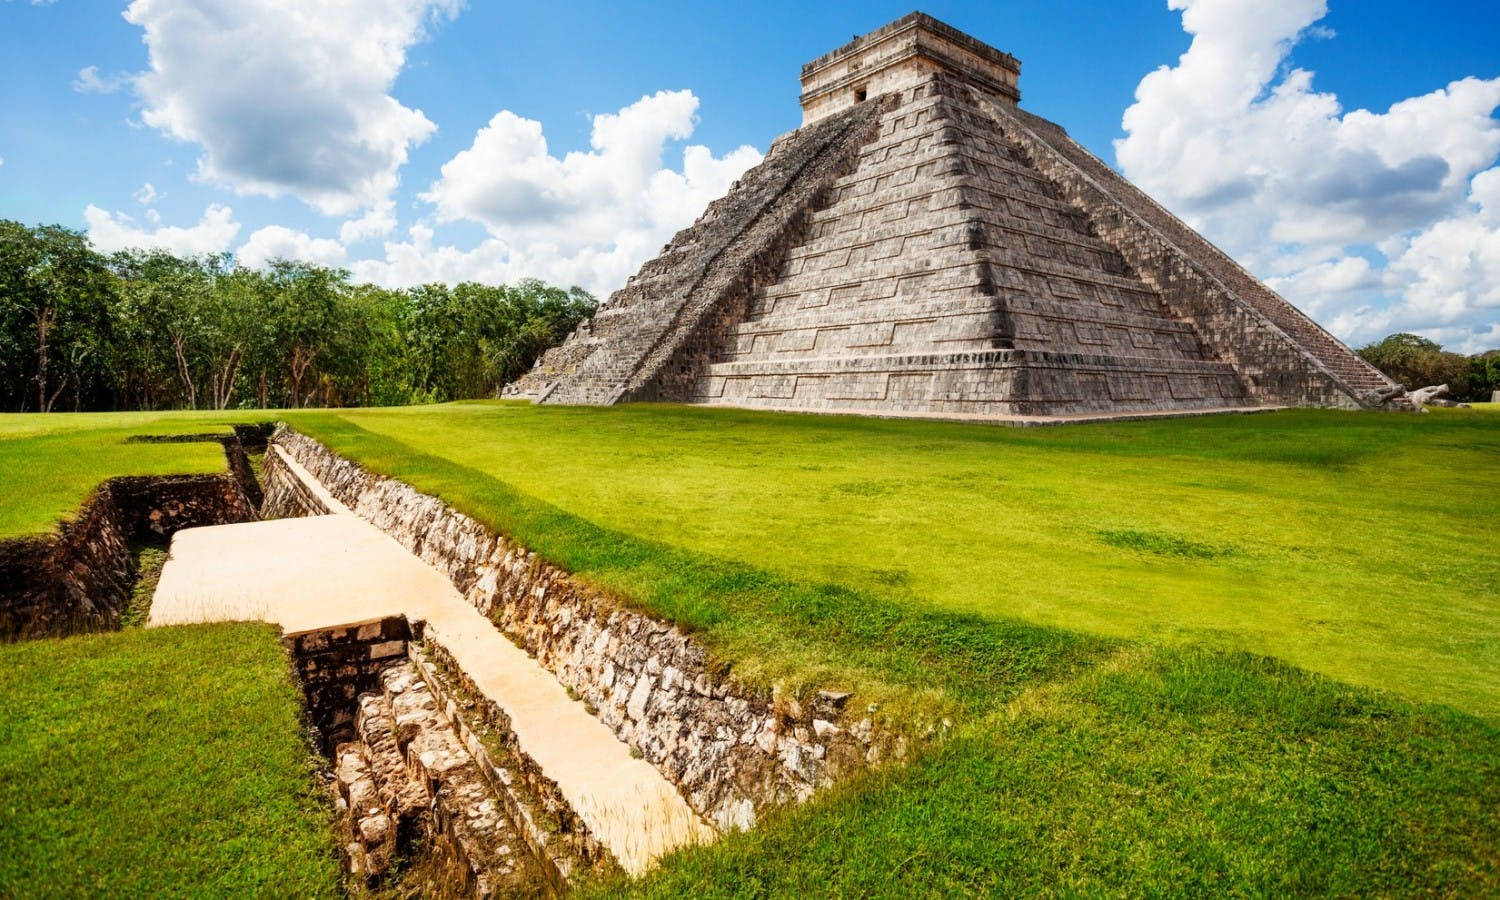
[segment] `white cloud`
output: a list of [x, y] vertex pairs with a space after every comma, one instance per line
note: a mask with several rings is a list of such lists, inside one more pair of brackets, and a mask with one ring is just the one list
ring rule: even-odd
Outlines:
[[338, 240], [318, 238], [278, 225], [262, 227], [254, 232], [236, 252], [237, 261], [248, 267], [257, 268], [264, 267], [270, 260], [281, 259], [309, 262], [327, 266], [338, 266], [344, 264], [345, 250]]
[[198, 223], [188, 227], [173, 226], [150, 229], [139, 227], [130, 216], [120, 212], [112, 213], [89, 204], [84, 213], [89, 238], [97, 249], [105, 253], [126, 249], [163, 249], [184, 256], [218, 253], [226, 251], [240, 230], [240, 225], [234, 221], [231, 208], [215, 204], [207, 207]]
[[[1336, 96], [1313, 89], [1313, 73], [1286, 64], [1294, 44], [1308, 36], [1330, 38], [1316, 23], [1326, 14], [1326, 0], [1167, 0], [1170, 8], [1180, 10], [1192, 43], [1174, 66], [1165, 66], [1143, 77], [1124, 119], [1126, 137], [1116, 142], [1117, 161], [1128, 176], [1349, 340], [1368, 341], [1395, 327], [1483, 335], [1497, 316], [1474, 272], [1484, 273], [1486, 240], [1498, 226], [1484, 220], [1478, 175], [1492, 168], [1500, 151], [1500, 123], [1492, 116], [1500, 102], [1500, 79], [1464, 78], [1432, 93], [1399, 101], [1384, 112], [1344, 111]], [[1469, 267], [1437, 265], [1435, 256], [1469, 249]], [[1457, 342], [1470, 349], [1480, 337]]]
[[667, 143], [692, 136], [699, 99], [686, 90], [652, 94], [614, 113], [594, 116], [590, 150], [555, 156], [550, 151], [540, 123], [502, 110], [477, 132], [472, 145], [442, 166], [441, 176], [421, 197], [434, 205], [438, 222], [470, 220], [484, 225], [492, 238], [471, 252], [433, 245], [431, 229], [412, 229], [409, 242], [386, 243], [386, 259], [355, 264], [355, 270], [385, 284], [449, 278], [452, 272], [508, 273], [507, 277], [530, 275], [583, 286], [602, 294], [618, 287], [676, 231], [689, 224], [743, 172], [761, 160], [761, 153], [748, 145], [716, 158], [708, 148], [694, 144], [683, 149], [680, 171], [662, 166]]
[[625, 278], [639, 267], [641, 260], [620, 246], [610, 246], [563, 249], [554, 244], [535, 242], [516, 248], [497, 238], [488, 238], [469, 249], [435, 242], [432, 227], [419, 223], [408, 229], [408, 240], [384, 242], [382, 257], [357, 260], [349, 265], [356, 279], [394, 288], [433, 282], [456, 283], [469, 280], [491, 283], [504, 283], [535, 276], [563, 286], [581, 286], [601, 296], [622, 285]]
[[143, 29], [151, 65], [133, 82], [143, 102], [142, 120], [172, 137], [202, 145], [198, 177], [245, 194], [272, 196], [294, 195], [328, 215], [345, 215], [380, 205], [391, 195], [410, 148], [426, 139], [436, 128], [420, 111], [404, 106], [389, 94], [411, 46], [424, 38], [428, 23], [457, 13], [462, 0], [337, 0], [315, 3], [289, 0], [133, 0], [123, 16]]
[[340, 227], [340, 241], [346, 245], [351, 245], [367, 239], [385, 236], [394, 230], [397, 224], [394, 209], [394, 202], [386, 201], [373, 206], [358, 218], [346, 220]]
[[73, 90], [80, 93], [108, 94], [113, 93], [130, 84], [135, 76], [128, 73], [121, 73], [100, 77], [97, 66], [89, 66], [80, 70], [72, 85]]
[[149, 206], [162, 196], [150, 182], [146, 182], [133, 194], [133, 198], [142, 205]]
[[[1392, 258], [1387, 273], [1388, 286], [1401, 292], [1402, 301], [1394, 310], [1397, 324], [1419, 323], [1424, 330], [1441, 330], [1467, 350], [1481, 349], [1482, 337], [1500, 331], [1500, 167], [1485, 171], [1472, 180], [1469, 210], [1438, 222], [1409, 238]], [[1497, 344], [1484, 345], [1487, 350]]]

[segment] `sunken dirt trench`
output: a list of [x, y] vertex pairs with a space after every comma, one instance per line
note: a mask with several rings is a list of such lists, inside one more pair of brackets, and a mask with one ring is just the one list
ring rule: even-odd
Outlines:
[[375, 475], [284, 426], [270, 438], [264, 461], [262, 520], [177, 530], [152, 600], [148, 625], [251, 619], [279, 624], [303, 687], [312, 731], [329, 763], [326, 775], [338, 814], [344, 865], [353, 882], [442, 895], [505, 896], [565, 893], [578, 879], [618, 871], [638, 877], [667, 852], [752, 825], [770, 808], [806, 799], [849, 771], [904, 754], [904, 747], [876, 730], [869, 719], [844, 714], [849, 696], [825, 691], [801, 703], [746, 689], [710, 664], [700, 645], [671, 626], [620, 606], [510, 541], [405, 484]]

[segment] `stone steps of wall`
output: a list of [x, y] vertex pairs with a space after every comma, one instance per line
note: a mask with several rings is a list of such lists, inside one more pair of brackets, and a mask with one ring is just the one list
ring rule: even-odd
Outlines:
[[561, 893], [580, 873], [618, 871], [618, 864], [610, 851], [592, 832], [558, 785], [523, 748], [504, 709], [483, 694], [457, 665], [449, 651], [431, 636], [425, 641], [411, 646], [411, 661], [436, 700], [442, 714], [469, 753], [553, 886]]
[[747, 241], [759, 250], [766, 241], [774, 238], [775, 226], [755, 228], [763, 216], [790, 223], [792, 210], [778, 209], [774, 201], [791, 191], [805, 172], [865, 116], [863, 111], [855, 110], [799, 131], [795, 136], [778, 143], [776, 150], [741, 179], [727, 196], [715, 202], [699, 220], [675, 237], [661, 256], [646, 265], [632, 282], [607, 303], [613, 313], [601, 322], [597, 316], [595, 336], [602, 339], [595, 349], [539, 398], [541, 402], [567, 404], [611, 403], [642, 373], [653, 371], [663, 355], [670, 355], [692, 330], [702, 293], [712, 294], [706, 283], [716, 262], [750, 252]]
[[1057, 352], [1028, 349], [989, 349], [977, 351], [816, 356], [727, 361], [711, 364], [704, 377], [806, 375], [885, 372], [890, 373], [926, 372], [987, 367], [1004, 368], [1058, 368], [1070, 366], [1093, 370], [1115, 370], [1141, 374], [1164, 373], [1203, 375], [1235, 375], [1231, 364], [1213, 360], [1163, 358], [1149, 355], [1118, 355], [1107, 352]]
[[425, 877], [440, 879], [440, 883], [423, 885], [449, 895], [488, 897], [533, 895], [543, 890], [543, 880], [531, 852], [466, 748], [439, 712], [434, 696], [409, 662], [401, 662], [386, 669], [380, 676], [381, 690], [359, 695], [355, 728], [360, 740], [341, 744], [335, 751], [335, 781], [343, 803], [346, 865], [351, 874], [372, 885], [385, 875], [396, 858], [418, 847], [436, 858], [427, 860]]

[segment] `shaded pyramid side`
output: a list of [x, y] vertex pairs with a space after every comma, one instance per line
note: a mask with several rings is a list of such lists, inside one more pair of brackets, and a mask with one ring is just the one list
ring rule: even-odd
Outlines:
[[1174, 319], [1156, 292], [1132, 274], [1117, 251], [1094, 235], [1084, 214], [1070, 205], [978, 107], [970, 89], [936, 74], [908, 91], [882, 117], [878, 139], [862, 148], [857, 169], [839, 180], [830, 206], [814, 215], [808, 241], [787, 254], [779, 278], [756, 291], [744, 321], [728, 326], [709, 365], [699, 373], [692, 395], [694, 402], [754, 407], [917, 415], [1058, 415], [1247, 406], [1246, 390], [1233, 368], [1209, 355], [1190, 324]]
[[659, 256], [650, 262], [561, 345], [543, 355], [531, 372], [507, 388], [507, 396], [530, 396], [540, 403], [609, 405], [624, 399], [650, 399], [673, 392], [671, 367], [690, 366], [701, 330], [744, 307], [758, 272], [775, 271], [786, 248], [802, 239], [808, 213], [819, 205], [836, 178], [853, 164], [855, 150], [869, 138], [880, 111], [873, 104], [849, 110], [779, 139], [762, 163], [745, 174], [725, 197], [715, 201], [694, 224], [676, 235]]

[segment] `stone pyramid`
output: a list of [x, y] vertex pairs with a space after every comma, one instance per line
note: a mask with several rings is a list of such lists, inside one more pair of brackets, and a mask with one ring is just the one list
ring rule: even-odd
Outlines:
[[1005, 420], [1038, 420], [1292, 406], [1377, 407], [1395, 386], [1345, 346], [1049, 122], [1018, 109], [1019, 61], [927, 16], [913, 13], [808, 64], [802, 70], [804, 126], [776, 140], [765, 160], [720, 199], [507, 392], [543, 403], [600, 405], [651, 400], [790, 410]]

